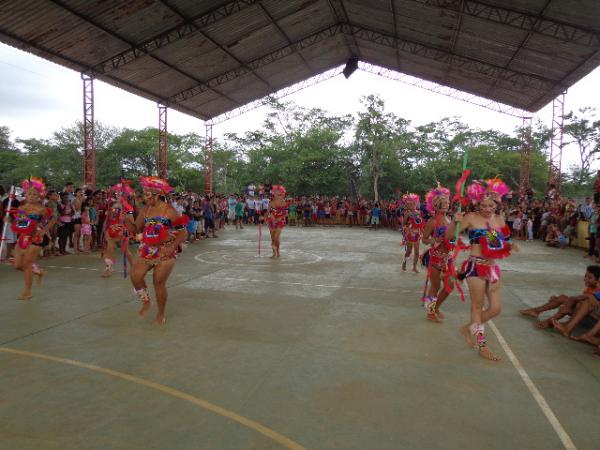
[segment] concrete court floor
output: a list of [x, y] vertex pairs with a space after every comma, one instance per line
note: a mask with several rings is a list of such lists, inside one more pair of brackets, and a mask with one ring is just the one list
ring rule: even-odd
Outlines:
[[[41, 260], [49, 272], [41, 289], [34, 285], [34, 298], [27, 302], [13, 300], [21, 287], [21, 277], [4, 264], [0, 268], [0, 449], [361, 449], [558, 449], [565, 448], [490, 329], [488, 342], [503, 358], [498, 364], [483, 360], [467, 347], [457, 328], [468, 318], [468, 307], [453, 293], [446, 305], [447, 321], [440, 325], [426, 322], [419, 300], [425, 274], [400, 273], [401, 251], [398, 233], [352, 228], [285, 228], [280, 262], [267, 259], [268, 237], [263, 234], [263, 258], [256, 257], [257, 230], [252, 227], [240, 231], [229, 229], [219, 236], [187, 247], [171, 277], [167, 325], [155, 327], [150, 317], [140, 321], [130, 283], [117, 275], [108, 280], [99, 278], [102, 263], [96, 254]], [[600, 437], [600, 361], [591, 356], [592, 347], [563, 338], [555, 332], [534, 329], [532, 320], [518, 315], [518, 309], [545, 301], [553, 293], [579, 293], [586, 264], [580, 249], [552, 250], [538, 243], [524, 243], [521, 253], [504, 262], [504, 310], [494, 322], [578, 449], [598, 448]]]

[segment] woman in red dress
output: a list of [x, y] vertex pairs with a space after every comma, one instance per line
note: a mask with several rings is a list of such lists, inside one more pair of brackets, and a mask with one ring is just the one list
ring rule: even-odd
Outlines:
[[419, 195], [412, 193], [408, 193], [403, 196], [403, 202], [405, 206], [403, 225], [404, 236], [406, 248], [401, 270], [406, 271], [407, 262], [413, 252], [413, 272], [418, 273], [417, 265], [419, 257], [419, 248], [423, 229], [426, 224], [418, 208], [420, 201]]
[[[135, 192], [128, 184], [125, 179], [121, 181], [122, 182], [111, 187], [110, 192], [109, 206], [106, 213], [104, 238], [105, 242], [103, 253], [105, 265], [105, 270], [101, 276], [106, 278], [111, 276], [113, 272], [114, 258], [114, 252], [116, 247], [119, 242], [123, 243], [124, 233], [126, 232], [125, 223], [125, 218], [127, 214], [133, 216], [133, 209], [127, 201], [127, 197]], [[126, 254], [127, 260], [131, 266], [133, 263], [132, 255], [126, 247], [122, 244], [122, 249]]]
[[43, 206], [41, 200], [45, 195], [46, 188], [42, 180], [32, 177], [28, 180], [24, 180], [22, 185], [25, 196], [25, 202], [12, 211], [13, 220], [10, 228], [18, 237], [15, 249], [14, 268], [24, 273], [24, 290], [16, 299], [27, 300], [32, 297], [32, 283], [33, 275], [38, 276], [39, 285], [45, 272], [37, 266], [36, 261], [42, 249], [49, 244], [49, 230], [53, 225], [52, 210]]
[[425, 197], [427, 210], [432, 216], [427, 223], [424, 229], [422, 239], [425, 244], [429, 244], [430, 248], [425, 252], [422, 258], [423, 264], [428, 268], [426, 286], [430, 284], [422, 299], [427, 313], [427, 319], [434, 322], [439, 322], [445, 318], [439, 307], [453, 290], [454, 286], [453, 278], [456, 274], [451, 252], [454, 248], [454, 242], [446, 237], [446, 232], [450, 222], [448, 215], [450, 200], [450, 192], [447, 188], [439, 186], [429, 191]]
[[138, 257], [133, 266], [130, 277], [136, 293], [142, 304], [139, 315], [144, 316], [145, 312], [150, 308], [151, 304], [145, 281], [145, 275], [153, 269], [153, 283], [158, 309], [154, 324], [161, 325], [166, 322], [165, 310], [168, 296], [166, 284], [175, 264], [180, 245], [187, 237], [187, 225], [189, 218], [181, 214], [169, 204], [162, 200], [160, 196], [165, 196], [172, 190], [167, 181], [156, 177], [141, 177], [140, 182], [143, 189], [144, 205], [139, 212], [134, 225], [129, 219], [128, 225], [134, 233], [141, 233], [137, 239], [141, 241], [139, 249]]
[[273, 253], [270, 259], [276, 259], [280, 257], [280, 239], [281, 233], [286, 224], [287, 206], [285, 200], [286, 189], [281, 185], [273, 185], [271, 191], [273, 198], [269, 205], [269, 207], [266, 218], [266, 221], [269, 227], [271, 238], [271, 245]]

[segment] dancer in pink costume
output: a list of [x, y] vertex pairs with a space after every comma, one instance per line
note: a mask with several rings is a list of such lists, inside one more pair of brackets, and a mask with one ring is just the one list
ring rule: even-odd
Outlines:
[[[446, 233], [447, 238], [454, 238], [458, 221], [460, 230], [469, 229], [470, 255], [461, 268], [459, 278], [467, 280], [471, 301], [471, 312], [470, 323], [463, 326], [460, 330], [465, 337], [469, 345], [477, 350], [480, 356], [495, 361], [500, 359], [487, 346], [484, 324], [501, 312], [501, 271], [495, 260], [508, 257], [511, 253], [513, 246], [510, 241], [510, 230], [506, 225], [502, 217], [496, 212], [504, 195], [510, 190], [506, 184], [499, 179], [495, 178], [475, 182], [467, 187], [467, 197], [476, 204], [476, 212], [464, 214], [460, 212], [456, 214]], [[488, 307], [484, 311], [484, 304], [486, 296], [488, 301]]]
[[158, 310], [154, 324], [161, 325], [167, 321], [165, 312], [168, 295], [166, 284], [175, 264], [177, 256], [181, 249], [181, 243], [186, 239], [187, 233], [186, 229], [189, 219], [186, 215], [181, 215], [170, 205], [161, 198], [173, 190], [167, 181], [156, 177], [141, 177], [140, 182], [142, 187], [145, 206], [141, 209], [135, 223], [128, 221], [128, 225], [134, 233], [140, 232], [139, 239], [141, 242], [138, 254], [139, 258], [134, 263], [130, 277], [136, 293], [142, 304], [139, 314], [143, 316], [150, 307], [151, 302], [144, 276], [153, 269], [153, 282]]
[[52, 211], [42, 205], [41, 201], [45, 197], [46, 189], [42, 179], [32, 177], [22, 182], [22, 187], [25, 194], [25, 202], [11, 212], [13, 219], [11, 226], [12, 231], [18, 236], [17, 244], [15, 248], [14, 268], [24, 273], [24, 290], [16, 299], [23, 300], [29, 300], [32, 296], [32, 283], [33, 275], [38, 276], [38, 284], [40, 284], [45, 273], [36, 263], [41, 250], [49, 244], [49, 229], [53, 226]]

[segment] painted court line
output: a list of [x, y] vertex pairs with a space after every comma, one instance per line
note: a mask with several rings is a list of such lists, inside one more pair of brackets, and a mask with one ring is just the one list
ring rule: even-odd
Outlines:
[[577, 448], [568, 434], [565, 430], [541, 393], [537, 388], [523, 367], [494, 323], [490, 319], [489, 323], [490, 327], [495, 334], [503, 349], [511, 362], [521, 377], [544, 414], [557, 434], [564, 446], [566, 450], [577, 450]]
[[68, 269], [88, 270], [93, 271], [99, 271], [102, 269], [92, 268], [78, 267], [64, 266], [48, 265], [44, 265], [43, 268], [49, 268]]
[[295, 285], [313, 287], [334, 288], [353, 289], [360, 290], [377, 291], [397, 293], [408, 293], [413, 292], [406, 290], [399, 290], [378, 288], [362, 287], [349, 286], [316, 284], [297, 282], [289, 282], [268, 280], [250, 279], [237, 278], [233, 278], [221, 277], [223, 278], [210, 277], [211, 280], [230, 281], [254, 282], [261, 283], [272, 284]]
[[263, 435], [291, 450], [306, 450], [306, 448], [288, 438], [261, 424], [197, 397], [191, 395], [167, 386], [153, 382], [128, 374], [73, 360], [55, 357], [43, 354], [25, 351], [4, 347], [0, 347], [0, 352], [41, 359], [91, 370], [153, 389], [174, 397], [187, 401], [213, 413], [234, 421]]

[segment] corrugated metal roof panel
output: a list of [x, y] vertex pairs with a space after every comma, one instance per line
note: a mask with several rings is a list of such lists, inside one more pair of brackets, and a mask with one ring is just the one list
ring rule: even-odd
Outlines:
[[[4, 3], [0, 20], [0, 40], [76, 70], [85, 71], [96, 65], [93, 73], [101, 79], [156, 101], [171, 100], [170, 107], [204, 118], [220, 113], [275, 90], [343, 63], [357, 51], [364, 60], [500, 101], [507, 101], [513, 106], [535, 110], [600, 64], [600, 1], [594, 0], [485, 0], [481, 10], [456, 10], [458, 3], [451, 2], [445, 7], [426, 5], [417, 0], [209, 0], [200, 2], [191, 0], [61, 0], [23, 0]], [[506, 23], [496, 7], [522, 18]], [[533, 31], [527, 27], [539, 20], [557, 22]], [[209, 80], [214, 92], [201, 84]], [[256, 75], [248, 73], [248, 67], [254, 68]], [[571, 39], [574, 26], [578, 37]]]

